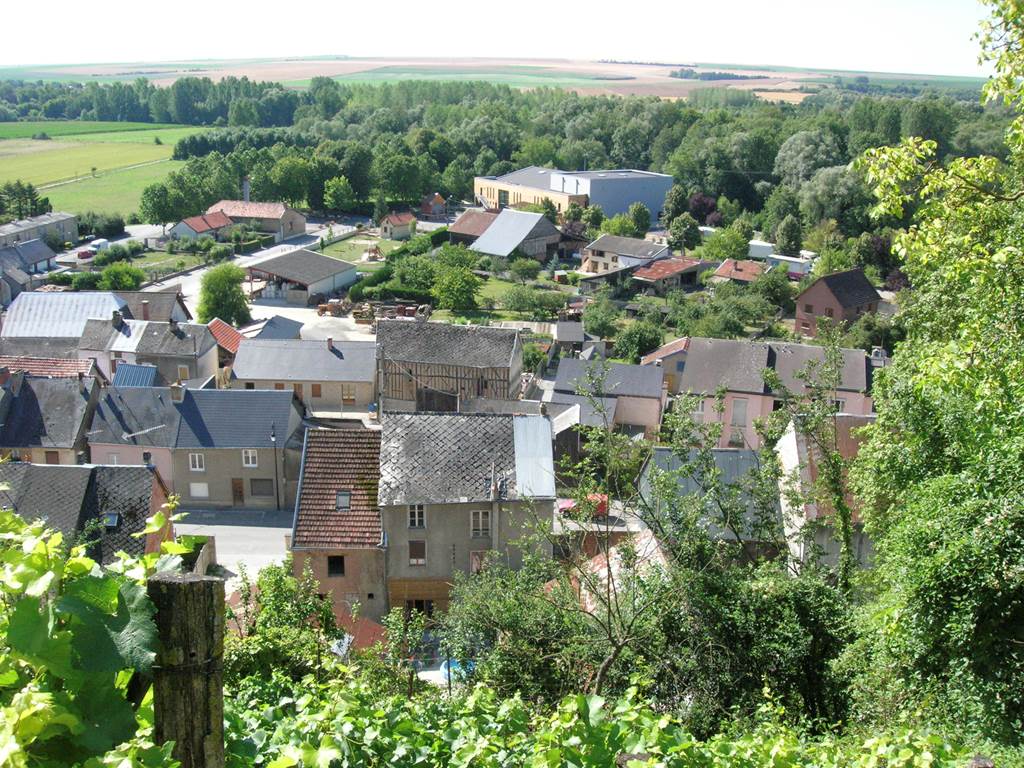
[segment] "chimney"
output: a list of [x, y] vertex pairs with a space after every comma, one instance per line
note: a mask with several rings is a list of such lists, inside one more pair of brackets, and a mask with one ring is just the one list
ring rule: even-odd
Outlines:
[[242, 182], [242, 197], [245, 202], [250, 202], [250, 193], [251, 187], [250, 180], [249, 176], [244, 176]]
[[327, 348], [330, 352], [334, 350], [333, 339], [332, 337], [327, 337], [326, 342]]
[[112, 313], [112, 326], [116, 329], [120, 330], [123, 326], [123, 317], [122, 313], [118, 310], [114, 310]]
[[11, 374], [10, 369], [6, 366], [2, 366], [4, 367], [0, 367], [0, 387], [6, 386], [11, 378]]
[[85, 375], [81, 370], [77, 374], [79, 384], [79, 388], [82, 393], [86, 393], [88, 389], [85, 382]]
[[178, 381], [170, 385], [170, 393], [172, 402], [180, 403], [183, 399], [183, 393], [184, 389], [179, 380]]
[[141, 302], [142, 320], [147, 321], [150, 319], [149, 306], [149, 300], [144, 300]]
[[10, 376], [10, 388], [11, 392], [14, 396], [18, 395], [24, 380], [24, 371], [18, 371]]

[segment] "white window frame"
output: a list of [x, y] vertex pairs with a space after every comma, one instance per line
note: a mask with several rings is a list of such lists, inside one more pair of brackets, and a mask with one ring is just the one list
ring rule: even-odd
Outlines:
[[109, 452], [107, 455], [107, 464], [110, 465], [116, 466], [120, 464], [120, 457], [118, 453], [114, 452]]
[[425, 517], [425, 504], [410, 504], [407, 508], [407, 527], [410, 529], [421, 530], [426, 528]]
[[341, 383], [342, 403], [355, 403], [357, 396], [357, 389], [355, 384], [351, 383]]
[[205, 472], [205, 457], [203, 453], [189, 453], [189, 457], [190, 471], [195, 472]]
[[243, 467], [250, 468], [258, 468], [258, 450], [256, 449], [244, 448], [246, 449], [242, 449], [242, 459]]
[[[470, 509], [470, 529], [471, 537], [476, 538], [491, 537], [491, 522], [490, 518], [491, 510], [488, 508]], [[486, 526], [484, 525], [486, 517]]]

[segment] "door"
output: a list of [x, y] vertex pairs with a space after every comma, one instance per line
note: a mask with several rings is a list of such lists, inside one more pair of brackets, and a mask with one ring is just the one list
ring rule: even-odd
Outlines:
[[231, 480], [233, 504], [238, 505], [244, 505], [244, 484], [243, 479], [238, 478], [234, 478]]

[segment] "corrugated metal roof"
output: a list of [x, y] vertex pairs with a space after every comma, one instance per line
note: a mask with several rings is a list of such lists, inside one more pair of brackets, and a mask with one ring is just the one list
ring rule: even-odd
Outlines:
[[[533, 231], [539, 225], [543, 227], [542, 221], [547, 221], [542, 214], [515, 210], [505, 208], [486, 230], [469, 248], [482, 253], [504, 257], [509, 256]], [[542, 236], [558, 233], [553, 224], [546, 222], [552, 231], [548, 233], [540, 232]]]
[[67, 292], [55, 293], [34, 291], [19, 294], [12, 303], [5, 316], [0, 336], [4, 338], [25, 337], [55, 337], [60, 338], [81, 337], [87, 321], [91, 318], [110, 319], [115, 310], [122, 311], [127, 303], [111, 292]]
[[546, 417], [526, 415], [513, 417], [516, 487], [520, 497], [537, 498], [555, 498], [555, 485], [553, 463], [551, 423]]
[[157, 369], [155, 365], [124, 363], [119, 363], [111, 384], [116, 387], [152, 387], [157, 385]]

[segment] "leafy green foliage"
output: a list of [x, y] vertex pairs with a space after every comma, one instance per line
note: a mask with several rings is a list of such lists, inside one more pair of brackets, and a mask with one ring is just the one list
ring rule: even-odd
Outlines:
[[583, 310], [582, 319], [586, 332], [601, 338], [607, 338], [615, 335], [622, 313], [611, 299], [606, 292], [601, 292], [594, 301], [587, 304]]
[[205, 323], [217, 317], [232, 325], [242, 325], [248, 322], [251, 316], [242, 286], [245, 276], [244, 270], [233, 264], [225, 263], [214, 267], [204, 274], [201, 280], [198, 314], [199, 321]]
[[662, 331], [660, 327], [646, 321], [641, 321], [632, 324], [617, 335], [614, 350], [615, 356], [626, 360], [634, 364], [639, 363], [641, 357], [658, 348], [662, 342]]
[[118, 291], [136, 291], [145, 280], [145, 274], [142, 269], [123, 262], [119, 262], [106, 267], [101, 271], [98, 286], [99, 290]]
[[440, 309], [462, 310], [474, 309], [477, 305], [477, 296], [482, 286], [483, 281], [468, 268], [460, 267], [451, 267], [443, 269], [439, 272], [431, 291]]
[[540, 273], [541, 266], [539, 262], [534, 259], [527, 257], [521, 257], [513, 260], [509, 266], [510, 271], [515, 278], [524, 284], [533, 280], [537, 279]]

